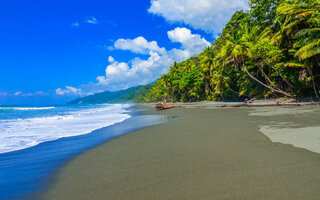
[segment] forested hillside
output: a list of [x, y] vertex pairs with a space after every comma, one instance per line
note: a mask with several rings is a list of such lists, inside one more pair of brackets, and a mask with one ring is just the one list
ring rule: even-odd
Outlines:
[[173, 63], [168, 74], [162, 75], [146, 96], [147, 101], [157, 101], [161, 100], [186, 102], [204, 100], [236, 100], [248, 98], [297, 97], [306, 97], [319, 98], [320, 80], [320, 0], [250, 0], [250, 11], [240, 11], [235, 13], [223, 30], [220, 37], [215, 40], [212, 44], [199, 55], [181, 63]]
[[113, 92], [105, 91], [107, 92], [98, 93], [71, 101], [69, 104], [92, 104], [113, 103], [134, 103], [145, 102], [145, 95], [149, 92], [152, 87], [154, 83], [152, 83], [147, 85], [134, 87], [124, 90]]

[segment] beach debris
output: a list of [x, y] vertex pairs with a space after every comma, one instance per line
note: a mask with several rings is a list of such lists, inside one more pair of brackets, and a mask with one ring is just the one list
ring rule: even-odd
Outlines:
[[247, 99], [246, 98], [245, 103], [254, 103], [255, 99], [256, 98], [252, 98], [251, 99]]
[[264, 102], [260, 103], [254, 98], [250, 99], [247, 99], [243, 102], [245, 103], [233, 104], [226, 104], [215, 106], [218, 107], [259, 107], [278, 106], [299, 106], [312, 105], [315, 103], [313, 102], [308, 102], [308, 103], [301, 101], [296, 100], [298, 99], [288, 98], [279, 98], [271, 100], [268, 102]]
[[229, 104], [229, 105], [227, 104], [215, 106], [218, 107], [222, 108], [227, 107], [260, 107], [277, 106], [302, 106], [307, 104], [291, 103], [281, 103], [277, 102], [275, 103], [259, 104], [248, 103], [236, 104]]
[[289, 98], [279, 98], [275, 100], [277, 101], [276, 102], [280, 104], [297, 103], [299, 102], [295, 99]]
[[155, 105], [155, 108], [159, 111], [169, 109], [175, 108], [175, 106], [171, 105], [164, 105], [167, 103], [159, 102]]

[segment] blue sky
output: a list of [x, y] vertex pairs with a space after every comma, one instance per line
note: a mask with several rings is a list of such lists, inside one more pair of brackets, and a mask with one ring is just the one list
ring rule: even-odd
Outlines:
[[228, 0], [224, 1], [210, 0], [142, 0], [138, 1], [126, 0], [107, 0], [75, 1], [69, 0], [43, 1], [11, 0], [0, 3], [0, 103], [5, 104], [44, 103], [62, 103], [73, 98], [97, 92], [109, 90], [113, 91], [151, 82], [158, 78], [160, 74], [166, 73], [174, 60], [182, 61], [193, 55], [198, 53], [212, 42], [219, 33], [234, 11], [247, 8], [247, 0]]

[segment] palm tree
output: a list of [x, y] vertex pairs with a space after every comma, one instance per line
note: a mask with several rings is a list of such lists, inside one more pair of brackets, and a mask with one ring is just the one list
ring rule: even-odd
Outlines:
[[228, 34], [225, 35], [225, 43], [221, 50], [222, 57], [224, 57], [226, 65], [227, 64], [234, 63], [235, 68], [238, 69], [238, 66], [242, 66], [241, 67], [247, 74], [247, 75], [258, 83], [274, 92], [284, 94], [282, 95], [290, 96], [291, 98], [292, 95], [282, 90], [278, 89], [276, 89], [266, 84], [259, 80], [251, 74], [248, 70], [245, 65], [245, 59], [249, 57], [250, 57], [250, 50], [253, 45], [253, 41], [251, 41], [250, 33], [250, 29], [248, 24], [246, 24], [242, 26], [241, 25], [240, 30], [235, 30], [232, 35]]
[[171, 66], [170, 70], [169, 74], [170, 73], [174, 76], [176, 76], [179, 72], [179, 67], [176, 61], [175, 61], [173, 65]]
[[319, 58], [320, 52], [320, 0], [313, 0], [303, 3], [297, 0], [292, 1], [286, 2], [280, 5], [277, 10], [280, 19], [281, 16], [284, 20], [282, 28], [288, 35], [291, 34], [291, 37], [294, 41], [293, 48], [296, 49], [294, 56], [300, 59], [300, 61], [304, 61], [304, 67], [306, 67], [311, 77], [316, 98], [319, 98], [317, 88], [313, 74], [313, 66], [320, 66]]
[[[295, 57], [298, 57], [300, 61], [305, 61], [306, 64], [312, 62], [313, 59], [316, 63], [316, 65], [320, 66], [320, 62], [319, 62], [317, 57], [320, 53], [320, 28], [305, 28], [307, 29], [303, 29], [296, 34], [296, 37], [300, 39], [295, 43], [294, 47], [298, 49], [296, 53], [295, 52]], [[310, 64], [311, 67], [307, 67], [308, 72], [310, 75], [312, 80], [313, 88], [317, 99], [319, 97], [313, 73], [312, 66], [314, 65]]]
[[304, 60], [314, 56], [320, 54], [320, 0], [314, 0], [309, 3], [301, 3], [301, 1], [294, 0], [284, 3], [279, 6], [277, 10], [280, 17], [286, 16], [285, 17], [283, 28], [287, 33], [296, 33], [293, 37], [299, 40], [294, 44], [294, 48], [299, 48], [295, 55], [297, 57], [301, 60]]
[[215, 55], [214, 51], [212, 47], [207, 47], [203, 53], [199, 56], [200, 60], [200, 66], [202, 70], [203, 74], [203, 78], [205, 83], [205, 91], [207, 94], [211, 91], [210, 84], [210, 79], [212, 79], [213, 75], [214, 68], [216, 67], [215, 56]]
[[216, 67], [215, 57], [215, 53], [212, 47], [207, 47], [200, 58], [201, 58], [200, 63], [200, 65], [204, 72], [205, 71], [209, 71], [210, 75], [211, 78], [213, 75], [214, 68]]
[[163, 74], [165, 75], [161, 75], [160, 79], [161, 81], [161, 85], [163, 89], [164, 87], [164, 95], [163, 93], [164, 98], [166, 101], [169, 100], [170, 96], [170, 78], [168, 74]]
[[[296, 34], [297, 39], [299, 40], [295, 43], [294, 47], [298, 49], [299, 50], [295, 53], [295, 57], [297, 57], [301, 60], [305, 60], [315, 56], [320, 55], [320, 27], [316, 27], [318, 28], [309, 28], [303, 29]], [[320, 61], [316, 60], [318, 65], [320, 66]]]

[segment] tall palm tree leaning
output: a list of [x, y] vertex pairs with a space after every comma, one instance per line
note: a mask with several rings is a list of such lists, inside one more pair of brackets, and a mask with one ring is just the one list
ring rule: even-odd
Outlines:
[[252, 75], [250, 73], [246, 67], [245, 64], [245, 58], [249, 57], [249, 50], [252, 45], [249, 34], [250, 32], [249, 25], [247, 24], [241, 25], [239, 30], [234, 30], [231, 36], [228, 32], [223, 36], [224, 38], [224, 42], [225, 42], [221, 49], [221, 54], [225, 61], [224, 64], [228, 65], [233, 62], [236, 69], [238, 69], [239, 65], [247, 74], [247, 75], [258, 83], [274, 92], [282, 94], [286, 96], [292, 97], [292, 94], [289, 93], [279, 89], [276, 89], [262, 82]]
[[320, 67], [319, 54], [320, 56], [320, 0], [311, 0], [307, 3], [303, 3], [297, 0], [293, 0], [282, 3], [278, 8], [277, 11], [279, 18], [285, 19], [284, 20], [282, 28], [287, 34], [291, 34], [291, 37], [296, 40], [293, 47], [296, 49], [295, 55], [299, 60], [304, 62], [303, 66], [307, 69], [311, 77], [316, 98], [320, 98], [317, 89], [317, 88], [313, 74], [313, 66], [317, 66]]

